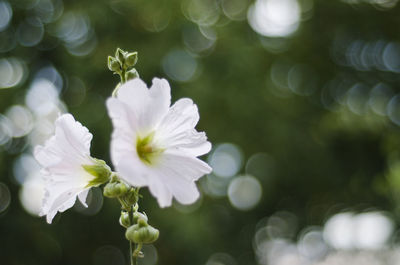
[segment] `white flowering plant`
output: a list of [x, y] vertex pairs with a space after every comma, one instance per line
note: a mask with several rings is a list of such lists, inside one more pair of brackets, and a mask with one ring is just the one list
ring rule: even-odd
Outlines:
[[121, 80], [106, 103], [113, 126], [113, 131], [110, 146], [111, 158], [115, 171], [102, 160], [91, 157], [90, 152], [92, 134], [70, 114], [62, 114], [55, 122], [55, 134], [42, 146], [37, 146], [34, 151], [34, 156], [42, 167], [41, 172], [46, 184], [45, 193], [40, 215], [45, 216], [49, 224], [55, 215], [72, 207], [77, 199], [87, 208], [86, 199], [90, 188], [102, 185], [104, 196], [117, 199], [121, 205], [120, 223], [126, 230], [125, 237], [129, 241], [131, 265], [137, 264], [137, 259], [144, 256], [141, 250], [143, 244], [153, 243], [158, 239], [159, 231], [148, 223], [148, 216], [139, 210], [139, 188], [148, 187], [150, 192], [157, 200], [160, 207], [171, 206], [173, 197], [182, 204], [193, 204], [200, 196], [195, 182], [204, 175], [212, 171], [210, 166], [197, 157], [210, 152], [211, 146], [204, 132], [198, 132], [195, 127], [199, 120], [198, 109], [191, 99], [185, 98], [179, 100], [171, 106], [171, 93], [169, 83], [164, 79], [154, 78], [150, 88], [141, 80], [134, 66], [137, 61], [137, 52], [129, 53], [118, 48], [114, 57], [108, 56], [108, 68], [120, 76]]

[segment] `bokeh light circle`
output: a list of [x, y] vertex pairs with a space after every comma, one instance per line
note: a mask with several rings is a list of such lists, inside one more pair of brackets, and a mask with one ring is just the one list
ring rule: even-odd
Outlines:
[[390, 120], [396, 124], [400, 126], [400, 94], [398, 94], [391, 98], [391, 99], [388, 104], [387, 109], [387, 113]]
[[29, 47], [35, 46], [36, 45], [40, 43], [43, 37], [45, 32], [44, 27], [42, 23], [38, 18], [34, 17], [31, 17], [25, 20], [26, 21], [21, 22], [17, 29], [17, 38], [19, 42], [22, 46]]
[[26, 135], [32, 130], [34, 123], [33, 116], [31, 112], [25, 107], [21, 105], [13, 105], [6, 111], [6, 115], [11, 122], [12, 125], [13, 137], [21, 137]]
[[26, 74], [25, 63], [20, 60], [16, 58], [1, 58], [0, 61], [0, 89], [3, 88], [9, 88], [14, 87], [21, 83], [23, 80]]
[[47, 79], [39, 78], [34, 80], [29, 89], [26, 95], [25, 100], [27, 106], [36, 114], [40, 116], [45, 116], [49, 114], [58, 108], [59, 102], [59, 91], [52, 82]]
[[75, 204], [74, 209], [82, 214], [89, 216], [92, 216], [98, 213], [101, 209], [103, 205], [103, 194], [100, 188], [96, 187], [92, 187], [89, 191], [88, 195], [86, 199], [86, 203], [88, 207], [85, 207], [78, 199]]
[[12, 137], [12, 124], [10, 120], [7, 117], [0, 114], [0, 146], [3, 145], [4, 145], [10, 141]]
[[298, 248], [300, 253], [304, 256], [311, 260], [318, 260], [323, 258], [327, 254], [329, 249], [324, 240], [323, 235], [321, 228], [317, 227], [306, 227], [300, 234], [298, 242]]
[[116, 265], [124, 265], [126, 264], [124, 255], [123, 254], [118, 248], [110, 245], [106, 245], [99, 248], [94, 252], [93, 257], [93, 264], [96, 265], [111, 265], [109, 264]]
[[301, 10], [297, 0], [256, 0], [256, 2], [249, 7], [247, 17], [248, 17], [248, 21], [253, 30], [261, 35], [269, 37], [284, 37], [289, 36], [297, 30], [299, 26]]
[[185, 82], [189, 81], [193, 78], [197, 68], [197, 61], [190, 55], [186, 52], [182, 50], [174, 50], [170, 52], [163, 58], [162, 65], [164, 72], [173, 80], [181, 82]]
[[39, 172], [40, 168], [39, 164], [33, 156], [32, 154], [27, 153], [23, 153], [18, 157], [14, 160], [13, 167], [13, 174], [15, 179], [18, 183], [22, 185], [29, 177], [33, 172]]
[[158, 259], [158, 255], [157, 250], [152, 244], [148, 245], [144, 245], [142, 249], [142, 251], [144, 254], [144, 258], [140, 259], [139, 265], [153, 265], [157, 264]]
[[373, 211], [357, 214], [350, 212], [339, 213], [332, 216], [325, 224], [323, 234], [325, 240], [328, 244], [337, 249], [343, 249], [347, 250], [352, 249], [358, 249], [375, 250], [384, 248], [388, 242], [394, 230], [394, 221], [385, 213], [376, 211]]
[[264, 181], [270, 181], [272, 178], [274, 174], [275, 168], [275, 162], [273, 158], [269, 154], [265, 153], [257, 153], [253, 155], [248, 159], [248, 160], [245, 167], [245, 173], [256, 177], [263, 180]]
[[249, 210], [253, 208], [257, 205], [261, 198], [262, 192], [262, 188], [260, 183], [255, 177], [248, 175], [240, 176], [233, 179], [229, 185], [228, 190], [228, 196], [229, 200], [234, 207], [240, 210]]
[[238, 146], [230, 143], [224, 143], [216, 146], [214, 150], [211, 154], [208, 159], [209, 164], [213, 169], [213, 173], [218, 176], [222, 177], [229, 178], [233, 176], [238, 173], [238, 172], [242, 166], [243, 160], [243, 156], [241, 151]]
[[11, 201], [11, 194], [9, 188], [4, 183], [0, 182], [0, 213], [1, 213], [7, 209]]
[[215, 253], [209, 258], [206, 264], [207, 265], [237, 265], [237, 263], [233, 257], [226, 253]]
[[0, 1], [0, 31], [2, 31], [7, 28], [11, 20], [13, 12], [12, 13], [12, 9], [9, 3], [5, 1]]
[[29, 175], [26, 180], [23, 184], [19, 192], [19, 199], [24, 209], [30, 214], [34, 216], [38, 216], [40, 212], [45, 192], [44, 189], [44, 181], [41, 176], [39, 172], [37, 172]]

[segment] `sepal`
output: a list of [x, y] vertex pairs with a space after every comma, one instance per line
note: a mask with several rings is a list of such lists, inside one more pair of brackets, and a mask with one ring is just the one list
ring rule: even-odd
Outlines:
[[120, 225], [126, 228], [128, 228], [130, 226], [130, 222], [129, 213], [125, 211], [121, 211], [121, 215], [119, 221]]
[[111, 174], [112, 173], [110, 168], [106, 163], [105, 161], [98, 159], [92, 158], [95, 163], [96, 164], [88, 165], [82, 165], [83, 169], [88, 173], [94, 177], [86, 186], [87, 187], [98, 186], [108, 181], [109, 181]]
[[117, 48], [115, 55], [115, 57], [118, 61], [121, 64], [119, 65], [124, 65], [125, 63], [125, 54], [127, 53], [122, 50], [123, 49]]
[[116, 72], [120, 71], [120, 65], [118, 61], [113, 57], [112, 56], [108, 56], [108, 67], [110, 71]]
[[137, 52], [133, 52], [131, 53], [127, 53], [125, 56], [125, 62], [128, 67], [132, 67], [133, 66], [137, 63], [138, 58], [138, 54]]
[[135, 78], [138, 78], [139, 76], [139, 75], [136, 69], [132, 68], [134, 69], [132, 69], [125, 73], [125, 79], [126, 81], [131, 80]]

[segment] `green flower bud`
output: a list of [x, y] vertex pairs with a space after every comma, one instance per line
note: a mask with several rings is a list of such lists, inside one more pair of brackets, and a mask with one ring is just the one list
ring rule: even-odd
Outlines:
[[116, 59], [117, 59], [121, 66], [125, 64], [125, 56], [126, 52], [125, 52], [119, 48], [117, 48], [115, 55]]
[[138, 58], [138, 54], [137, 52], [134, 52], [126, 54], [125, 58], [125, 62], [128, 67], [134, 66], [137, 62]]
[[114, 194], [113, 190], [114, 190], [115, 183], [107, 183], [104, 187], [103, 191], [103, 195], [106, 197], [112, 198], [115, 197]]
[[123, 183], [119, 183], [115, 186], [118, 188], [120, 196], [125, 195], [128, 191], [129, 187], [125, 184]]
[[120, 65], [118, 61], [113, 57], [112, 56], [108, 56], [108, 67], [110, 71], [116, 72], [120, 70]]
[[138, 194], [135, 188], [130, 188], [128, 192], [126, 194], [124, 198], [125, 201], [130, 205], [135, 205], [139, 199], [138, 196]]
[[139, 223], [128, 228], [125, 234], [125, 235], [128, 240], [133, 242], [137, 244], [149, 244], [154, 242], [158, 239], [159, 235], [159, 230], [147, 224], [143, 219], [139, 219]]
[[144, 220], [147, 224], [148, 219], [146, 215], [142, 213], [138, 212], [134, 212], [133, 215], [133, 222], [135, 223], [139, 223], [139, 220]]
[[140, 77], [139, 76], [139, 75], [136, 69], [132, 68], [134, 69], [132, 69], [129, 71], [125, 73], [125, 77], [126, 81], [136, 78]]
[[124, 228], [128, 228], [130, 225], [130, 221], [128, 212], [122, 211], [121, 214], [119, 221], [121, 226], [126, 227]]
[[111, 183], [107, 183], [105, 187], [103, 192], [104, 196], [111, 198], [120, 197], [124, 195], [128, 192], [128, 188], [126, 185], [126, 184], [118, 182], [113, 182]]
[[147, 216], [146, 219], [142, 218], [139, 218], [137, 221], [138, 226], [141, 227], [145, 227], [149, 226], [147, 222]]

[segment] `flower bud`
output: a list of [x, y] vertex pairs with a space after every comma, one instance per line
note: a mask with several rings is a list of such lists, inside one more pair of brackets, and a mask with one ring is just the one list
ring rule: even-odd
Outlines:
[[137, 52], [134, 52], [126, 54], [125, 58], [125, 62], [128, 67], [134, 66], [137, 62], [138, 58], [138, 56]]
[[119, 48], [117, 48], [115, 55], [116, 59], [117, 59], [121, 66], [125, 64], [125, 56], [126, 52], [125, 52]]
[[132, 79], [140, 77], [139, 76], [139, 75], [136, 69], [132, 68], [134, 69], [132, 69], [129, 71], [125, 73], [125, 78], [127, 81]]
[[139, 196], [137, 192], [134, 188], [130, 188], [125, 197], [124, 198], [126, 202], [130, 205], [132, 205], [136, 204], [139, 198], [137, 197]]
[[128, 228], [125, 235], [127, 239], [137, 244], [149, 244], [155, 242], [158, 238], [159, 234], [159, 230], [147, 224], [147, 222], [140, 218], [138, 224], [132, 226]]
[[110, 71], [116, 72], [120, 70], [120, 65], [118, 61], [113, 57], [112, 56], [108, 56], [108, 67]]
[[107, 183], [105, 187], [103, 192], [104, 196], [111, 198], [119, 197], [124, 195], [127, 193], [128, 189], [128, 187], [123, 183], [117, 182], [113, 182], [111, 183]]
[[144, 220], [147, 224], [148, 219], [146, 215], [142, 213], [138, 212], [134, 212], [133, 215], [133, 221], [134, 223], [138, 223], [139, 221], [140, 220]]
[[122, 211], [121, 214], [119, 221], [120, 225], [126, 228], [128, 228], [130, 225], [129, 213], [124, 211]]
[[107, 183], [104, 187], [103, 191], [103, 195], [106, 197], [112, 198], [115, 197], [114, 194], [113, 190], [114, 190], [115, 183]]
[[125, 195], [128, 191], [129, 188], [126, 184], [122, 183], [117, 183], [116, 187], [117, 187], [119, 194], [119, 196]]

